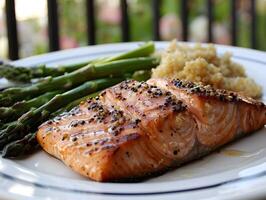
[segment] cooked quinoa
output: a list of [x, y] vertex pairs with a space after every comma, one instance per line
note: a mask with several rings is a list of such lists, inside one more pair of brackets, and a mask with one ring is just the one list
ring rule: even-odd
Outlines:
[[152, 78], [175, 78], [188, 80], [196, 82], [200, 82], [206, 85], [211, 85], [216, 88], [229, 90], [242, 93], [242, 94], [256, 98], [260, 97], [262, 94], [262, 88], [251, 79], [246, 76], [244, 68], [239, 64], [232, 61], [230, 53], [226, 53], [222, 56], [218, 56], [216, 50], [215, 46], [211, 44], [207, 46], [202, 46], [201, 44], [197, 44], [193, 47], [182, 44], [178, 44], [175, 40], [170, 43], [168, 48], [161, 54], [161, 61], [160, 65], [156, 68], [152, 70]]

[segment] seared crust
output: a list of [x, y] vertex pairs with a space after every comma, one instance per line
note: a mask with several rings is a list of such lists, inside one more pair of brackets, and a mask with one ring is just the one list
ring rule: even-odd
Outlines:
[[257, 106], [266, 108], [265, 107], [266, 105], [262, 102], [256, 100], [252, 98], [238, 94], [238, 93], [226, 90], [220, 89], [215, 89], [209, 85], [203, 85], [201, 84], [188, 81], [176, 79], [175, 79], [171, 81], [171, 83], [176, 86], [175, 87], [186, 90], [188, 94], [189, 93], [208, 98], [214, 98], [221, 101], [228, 102], [243, 102]]

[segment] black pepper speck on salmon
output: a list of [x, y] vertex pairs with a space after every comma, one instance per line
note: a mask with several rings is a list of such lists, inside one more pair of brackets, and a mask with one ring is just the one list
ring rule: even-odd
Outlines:
[[37, 139], [45, 151], [61, 160], [75, 171], [96, 181], [110, 181], [140, 178], [161, 172], [202, 156], [219, 147], [241, 136], [252, 132], [263, 127], [266, 122], [266, 108], [264, 104], [249, 98], [243, 97], [237, 94], [221, 90], [215, 90], [208, 86], [203, 86], [188, 82], [177, 80], [150, 79], [146, 82], [139, 82], [131, 80], [125, 81], [104, 91], [96, 98], [87, 100], [69, 112], [63, 114], [41, 125], [37, 134]]

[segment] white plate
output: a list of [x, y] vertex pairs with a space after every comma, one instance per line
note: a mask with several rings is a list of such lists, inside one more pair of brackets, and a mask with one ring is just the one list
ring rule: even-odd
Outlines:
[[[251, 136], [244, 138], [225, 147], [219, 152], [215, 152], [201, 160], [192, 163], [154, 178], [138, 183], [100, 183], [94, 182], [80, 176], [72, 171], [58, 160], [41, 151], [24, 160], [10, 160], [0, 158], [0, 198], [7, 199], [89, 199], [189, 199], [252, 199], [262, 197], [266, 194], [266, 127]], [[53, 65], [56, 64], [74, 62], [102, 56], [110, 55], [129, 50], [137, 47], [140, 43], [123, 43], [119, 44], [99, 45], [96, 46], [80, 48], [41, 55], [24, 59], [14, 62], [14, 64], [28, 66], [45, 63]], [[255, 79], [262, 86], [266, 95], [266, 53], [248, 49], [217, 45], [218, 53], [221, 54], [227, 51], [232, 51], [234, 60], [244, 65], [249, 76]], [[157, 49], [161, 49], [166, 47], [168, 43], [162, 42], [156, 42]], [[242, 151], [237, 155], [229, 155], [231, 150]], [[264, 95], [262, 100], [266, 101], [266, 96]]]

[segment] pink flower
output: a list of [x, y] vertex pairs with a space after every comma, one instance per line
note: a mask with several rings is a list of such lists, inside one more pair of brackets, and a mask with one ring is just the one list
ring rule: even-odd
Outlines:
[[104, 5], [100, 7], [99, 12], [99, 18], [101, 21], [111, 25], [115, 25], [120, 23], [121, 17], [120, 11], [118, 7], [119, 6], [114, 6]]
[[228, 28], [223, 24], [217, 23], [215, 23], [213, 27], [213, 30], [214, 42], [218, 44], [230, 44], [231, 39], [230, 36]]
[[160, 34], [162, 39], [165, 40], [171, 40], [174, 38], [175, 38], [179, 39], [181, 35], [181, 23], [179, 19], [176, 15], [172, 13], [173, 14], [168, 14], [163, 16], [160, 20]]
[[73, 38], [71, 38], [67, 36], [63, 36], [61, 37], [60, 38], [60, 45], [62, 49], [74, 48], [78, 46], [78, 45], [77, 41]]

